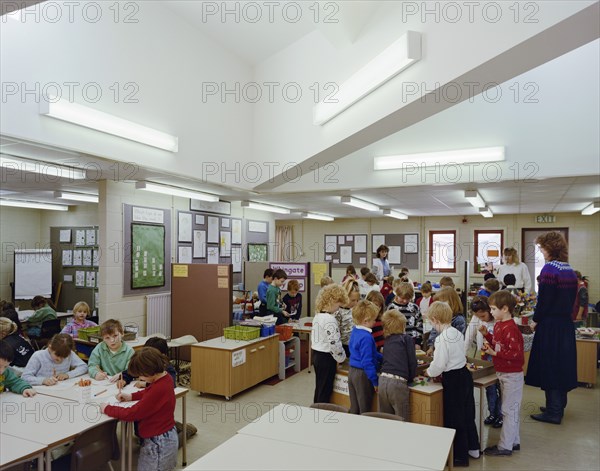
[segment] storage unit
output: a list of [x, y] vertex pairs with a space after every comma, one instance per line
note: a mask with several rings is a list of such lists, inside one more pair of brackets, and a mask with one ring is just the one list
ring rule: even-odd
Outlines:
[[598, 346], [600, 345], [600, 340], [594, 339], [577, 338], [576, 342], [577, 358], [577, 382], [584, 383], [589, 387], [593, 387], [597, 381]]
[[292, 337], [284, 341], [279, 341], [279, 379], [284, 380], [286, 376], [286, 370], [293, 367], [295, 372], [300, 372], [300, 341], [299, 337]]
[[201, 393], [209, 393], [224, 396], [228, 400], [234, 395], [257, 384], [279, 373], [279, 347], [278, 334], [248, 341], [232, 340], [221, 337], [195, 344], [191, 346], [191, 388]]

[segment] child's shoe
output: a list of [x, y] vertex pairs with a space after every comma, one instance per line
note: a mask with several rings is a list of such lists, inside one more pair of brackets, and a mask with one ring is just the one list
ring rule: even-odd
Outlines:
[[509, 450], [499, 449], [497, 445], [494, 446], [490, 447], [489, 447], [484, 450], [485, 455], [488, 456], [508, 456], [512, 455], [512, 450]]
[[484, 420], [484, 424], [486, 425], [490, 425], [496, 422], [497, 418], [495, 415], [491, 414]]

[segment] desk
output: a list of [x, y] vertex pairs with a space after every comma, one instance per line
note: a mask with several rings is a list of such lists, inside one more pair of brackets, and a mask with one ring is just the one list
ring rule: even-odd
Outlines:
[[[447, 461], [452, 465], [452, 445], [455, 431], [451, 429], [378, 418], [333, 412], [285, 404], [280, 404], [252, 423], [239, 430], [239, 434], [247, 435], [314, 448], [320, 448], [348, 455], [356, 455], [374, 459], [398, 463], [415, 467], [436, 470], [443, 470]], [[378, 446], [366, 446], [365, 431]], [[286, 468], [284, 461], [280, 468]]]
[[490, 375], [479, 378], [473, 380], [474, 387], [479, 388], [479, 437], [480, 445], [481, 449], [484, 449], [483, 442], [484, 418], [484, 401], [485, 389], [489, 386], [494, 384], [498, 381], [496, 373]]
[[421, 471], [426, 468], [417, 467], [358, 455], [350, 455], [322, 448], [318, 448], [247, 435], [237, 434], [186, 468], [186, 470], [224, 470], [284, 470], [288, 471], [297, 470], [394, 470]]
[[312, 344], [311, 340], [312, 332], [312, 326], [299, 326], [293, 328], [293, 332], [301, 334], [306, 334], [308, 339], [308, 373], [312, 372], [311, 371], [312, 359]]
[[[19, 310], [18, 313], [18, 317], [21, 322], [25, 322], [33, 315], [35, 311], [33, 310]], [[71, 313], [64, 312], [56, 312], [57, 318], [72, 317], [74, 313], [70, 312]]]
[[4, 433], [0, 433], [0, 439], [1, 443], [0, 450], [0, 469], [1, 469], [38, 458], [38, 471], [42, 471], [44, 462], [43, 456], [47, 448], [45, 445], [9, 435]]

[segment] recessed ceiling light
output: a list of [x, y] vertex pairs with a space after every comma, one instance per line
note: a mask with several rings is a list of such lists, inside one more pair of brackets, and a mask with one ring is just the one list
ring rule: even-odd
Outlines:
[[174, 196], [212, 202], [220, 201], [218, 196], [177, 187], [166, 186], [148, 182], [136, 182], [136, 189], [142, 190]]
[[68, 205], [59, 205], [47, 203], [40, 202], [26, 201], [16, 200], [0, 199], [0, 206], [15, 207], [23, 208], [40, 209], [62, 211], [68, 211]]
[[304, 212], [300, 214], [302, 218], [309, 219], [327, 221], [334, 221], [334, 218], [330, 216], [313, 213], [308, 212]]
[[282, 214], [290, 214], [291, 212], [289, 209], [281, 207], [260, 203], [253, 202], [249, 201], [242, 201], [241, 206], [246, 208], [258, 210], [275, 213]]
[[87, 194], [74, 193], [68, 192], [57, 191], [53, 193], [55, 198], [69, 200], [86, 202], [95, 203], [99, 203], [99, 195]]
[[353, 197], [345, 196], [341, 196], [341, 203], [369, 211], [378, 211], [381, 209], [376, 205]]
[[383, 215], [394, 218], [402, 220], [407, 220], [408, 216], [407, 215], [397, 211], [390, 209], [384, 209], [383, 211]]

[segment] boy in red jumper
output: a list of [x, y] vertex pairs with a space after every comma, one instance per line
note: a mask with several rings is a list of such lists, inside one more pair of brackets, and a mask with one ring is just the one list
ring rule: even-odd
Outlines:
[[101, 405], [102, 412], [112, 417], [127, 421], [139, 421], [139, 434], [142, 439], [137, 470], [142, 471], [154, 470], [167, 471], [176, 469], [178, 446], [178, 440], [174, 417], [175, 397], [173, 386], [173, 381], [166, 371], [169, 362], [167, 358], [156, 349], [152, 347], [144, 347], [133, 355], [129, 364], [128, 371], [133, 377], [137, 377], [148, 384], [147, 388], [132, 394], [121, 393], [116, 396], [119, 401], [139, 401], [130, 408], [126, 408], [104, 404]]
[[492, 294], [489, 300], [492, 315], [496, 321], [492, 337], [485, 326], [480, 327], [480, 331], [487, 341], [482, 350], [487, 354], [492, 355], [497, 376], [500, 383], [502, 398], [502, 404], [503, 426], [498, 445], [486, 448], [485, 454], [491, 456], [509, 456], [514, 451], [520, 450], [520, 444], [519, 423], [524, 381], [523, 369], [524, 357], [524, 344], [522, 335], [512, 318], [516, 303], [515, 297], [507, 290], [501, 290]]

